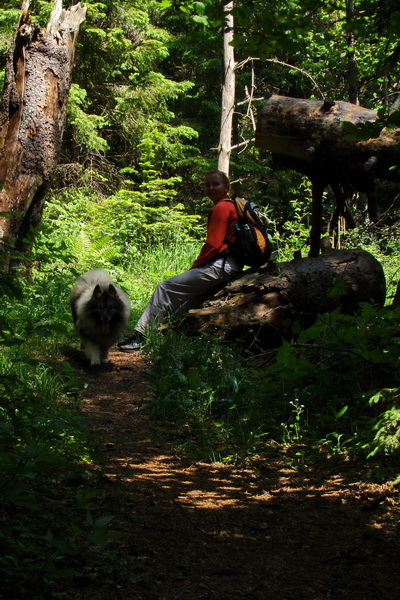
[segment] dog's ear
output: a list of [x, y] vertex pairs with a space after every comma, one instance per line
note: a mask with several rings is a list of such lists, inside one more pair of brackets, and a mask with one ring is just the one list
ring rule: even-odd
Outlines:
[[114, 285], [110, 284], [108, 290], [109, 295], [113, 298], [115, 298], [117, 295], [117, 291]]
[[97, 284], [94, 289], [93, 292], [92, 297], [95, 298], [96, 298], [102, 294], [102, 292], [101, 288], [99, 284]]

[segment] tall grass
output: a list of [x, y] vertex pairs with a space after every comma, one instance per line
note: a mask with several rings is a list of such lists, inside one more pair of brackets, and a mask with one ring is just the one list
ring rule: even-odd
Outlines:
[[121, 278], [124, 288], [128, 294], [132, 307], [131, 324], [135, 323], [144, 309], [156, 286], [159, 282], [186, 271], [191, 265], [198, 254], [201, 244], [188, 241], [181, 243], [173, 239], [169, 244], [165, 243], [159, 243], [147, 248], [144, 254], [139, 254], [134, 258], [124, 262], [124, 269]]

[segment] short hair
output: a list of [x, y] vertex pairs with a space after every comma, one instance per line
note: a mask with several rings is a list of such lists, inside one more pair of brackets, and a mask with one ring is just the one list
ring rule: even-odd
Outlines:
[[209, 175], [219, 175], [227, 188], [229, 189], [230, 185], [230, 181], [228, 177], [224, 172], [217, 169], [211, 169], [205, 173], [205, 177]]

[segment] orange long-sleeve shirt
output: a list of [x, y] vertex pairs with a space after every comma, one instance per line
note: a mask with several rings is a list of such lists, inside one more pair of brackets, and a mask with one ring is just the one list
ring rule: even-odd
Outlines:
[[198, 267], [205, 264], [222, 252], [228, 247], [224, 240], [226, 238], [233, 243], [235, 239], [234, 225], [238, 223], [238, 216], [233, 202], [229, 202], [229, 196], [226, 196], [217, 201], [209, 213], [208, 219], [206, 240], [198, 256], [190, 268]]

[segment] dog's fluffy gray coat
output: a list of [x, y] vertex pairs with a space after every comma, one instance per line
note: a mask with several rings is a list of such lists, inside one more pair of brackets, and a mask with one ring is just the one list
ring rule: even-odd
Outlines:
[[114, 283], [107, 273], [100, 269], [95, 269], [88, 272], [79, 277], [72, 289], [70, 301], [72, 314], [75, 328], [80, 337], [81, 345], [86, 357], [92, 366], [108, 362], [109, 348], [121, 338], [127, 327], [131, 309], [129, 300], [125, 293]]

